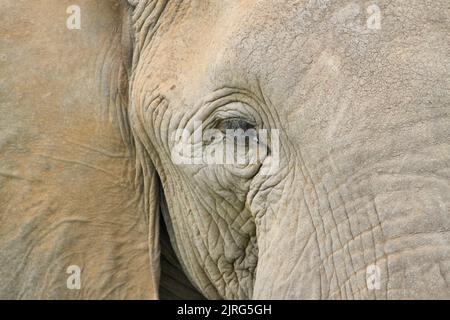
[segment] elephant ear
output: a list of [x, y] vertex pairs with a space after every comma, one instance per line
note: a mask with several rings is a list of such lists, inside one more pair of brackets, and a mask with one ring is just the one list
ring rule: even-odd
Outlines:
[[[127, 92], [131, 58], [131, 40], [125, 32], [128, 28], [119, 0], [77, 0], [77, 7], [61, 0], [29, 1], [3, 0], [0, 12], [2, 38], [0, 45], [0, 219], [0, 299], [90, 299], [157, 298], [159, 270], [158, 235], [158, 195], [157, 178], [154, 168], [149, 164], [145, 172], [137, 172], [135, 152], [127, 118]], [[142, 200], [142, 185], [133, 179], [142, 174], [149, 178], [146, 202]]]

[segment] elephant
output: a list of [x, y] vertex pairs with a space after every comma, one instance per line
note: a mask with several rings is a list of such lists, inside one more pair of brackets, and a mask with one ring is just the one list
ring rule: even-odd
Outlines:
[[[450, 299], [450, 7], [447, 1], [273, 0], [77, 0], [79, 25], [70, 29], [70, 0], [1, 0], [0, 77], [0, 299]], [[224, 140], [196, 136], [196, 122], [216, 132], [244, 134], [245, 155], [259, 154], [258, 161], [241, 163], [176, 162], [174, 158], [177, 131], [184, 130], [193, 145], [210, 145]], [[245, 143], [249, 131], [256, 132], [255, 144]], [[73, 269], [78, 271], [78, 287], [71, 286]], [[199, 149], [201, 161], [206, 149]]]

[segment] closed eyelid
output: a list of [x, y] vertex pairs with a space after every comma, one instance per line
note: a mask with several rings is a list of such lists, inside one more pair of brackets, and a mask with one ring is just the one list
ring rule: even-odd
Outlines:
[[234, 102], [223, 106], [211, 114], [209, 118], [211, 127], [224, 131], [227, 130], [236, 130], [241, 129], [245, 131], [251, 129], [255, 129], [258, 125], [257, 117], [250, 106], [244, 103], [239, 102], [239, 103]]
[[256, 128], [255, 127], [255, 125], [246, 120], [238, 118], [233, 118], [229, 119], [225, 119], [221, 121], [220, 120], [216, 126], [217, 129], [222, 130], [236, 130], [241, 129], [245, 131]]

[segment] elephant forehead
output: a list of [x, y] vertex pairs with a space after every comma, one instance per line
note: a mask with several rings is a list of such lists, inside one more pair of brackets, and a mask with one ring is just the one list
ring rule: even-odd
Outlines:
[[[141, 77], [150, 80], [137, 83], [138, 86], [154, 87], [156, 85], [170, 101], [185, 105], [194, 105], [207, 94], [222, 87], [235, 87], [253, 90], [257, 84], [264, 83], [267, 87], [272, 86], [285, 95], [289, 89], [301, 80], [302, 70], [311, 63], [311, 57], [319, 48], [319, 42], [311, 38], [306, 32], [305, 1], [298, 0], [271, 3], [264, 1], [205, 2], [201, 5], [194, 1], [192, 5], [183, 8], [184, 14], [156, 38], [155, 46], [147, 48], [142, 55], [143, 65], [151, 66], [148, 60], [152, 60], [151, 67], [138, 69]], [[332, 71], [336, 70], [337, 58], [329, 56], [321, 62]], [[314, 10], [323, 11], [321, 7], [314, 6]]]

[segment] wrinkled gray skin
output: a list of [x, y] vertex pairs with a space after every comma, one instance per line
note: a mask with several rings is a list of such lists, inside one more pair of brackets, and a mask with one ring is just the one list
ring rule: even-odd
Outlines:
[[[450, 8], [447, 0], [376, 1], [382, 12], [381, 30], [366, 29], [367, 5], [365, 1], [292, 0], [292, 1], [197, 1], [131, 0], [129, 4], [120, 3], [123, 22], [121, 28], [122, 64], [125, 66], [127, 85], [119, 88], [129, 98], [117, 108], [127, 110], [111, 122], [129, 130], [121, 131], [131, 159], [134, 159], [135, 190], [149, 219], [140, 221], [148, 226], [149, 270], [154, 286], [160, 283], [160, 293], [190, 286], [183, 278], [182, 272], [206, 298], [406, 299], [450, 298]], [[219, 113], [223, 119], [238, 117], [244, 121], [254, 121], [256, 127], [280, 130], [280, 165], [274, 174], [267, 176], [261, 174], [263, 168], [272, 165], [273, 156], [269, 153], [261, 164], [238, 168], [232, 165], [175, 165], [170, 157], [174, 142], [170, 139], [176, 129], [188, 127], [196, 120], [214, 124]], [[162, 246], [163, 260], [169, 260], [168, 266], [162, 265], [163, 275], [159, 281], [159, 230], [163, 223], [157, 218], [161, 208], [170, 242], [182, 267], [169, 281], [164, 276], [165, 267], [178, 270], [165, 241]], [[366, 267], [376, 265], [380, 271], [380, 289], [369, 290], [366, 283]], [[185, 298], [196, 294], [192, 288], [184, 290]], [[85, 294], [82, 299], [103, 296], [101, 291], [96, 295]], [[112, 271], [98, 267], [99, 274], [107, 274]]]

